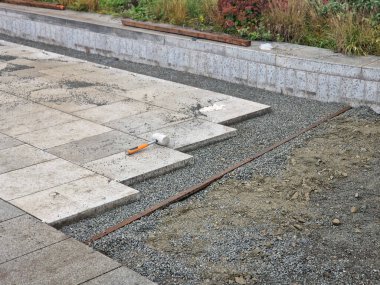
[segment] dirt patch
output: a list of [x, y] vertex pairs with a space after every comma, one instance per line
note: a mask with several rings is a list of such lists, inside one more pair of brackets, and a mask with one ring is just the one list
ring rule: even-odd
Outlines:
[[188, 280], [179, 272], [171, 276], [161, 276], [157, 281], [162, 284], [355, 284], [379, 284], [380, 280], [379, 270], [380, 222], [379, 198], [380, 180], [380, 118], [376, 115], [370, 118], [363, 118], [359, 116], [342, 116], [330, 122], [323, 131], [308, 140], [304, 146], [297, 149], [293, 152], [282, 175], [277, 177], [256, 177], [250, 181], [229, 180], [215, 188], [202, 198], [194, 200], [174, 208], [159, 220], [156, 229], [150, 232], [147, 242], [152, 249], [171, 256], [197, 272], [199, 280]]

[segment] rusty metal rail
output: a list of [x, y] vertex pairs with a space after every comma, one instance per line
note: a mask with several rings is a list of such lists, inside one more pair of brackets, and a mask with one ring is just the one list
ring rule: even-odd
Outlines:
[[182, 200], [204, 189], [211, 184], [216, 181], [220, 179], [229, 173], [244, 165], [249, 163], [288, 142], [313, 129], [333, 118], [338, 116], [346, 112], [352, 108], [348, 106], [320, 120], [305, 128], [300, 130], [286, 138], [282, 140], [246, 159], [226, 169], [202, 182], [166, 199], [159, 203], [139, 213], [128, 218], [113, 226], [108, 228], [102, 232], [95, 235], [88, 239], [85, 243], [89, 244], [106, 236], [111, 233], [124, 227], [142, 218], [143, 217], [147, 216], [160, 209], [162, 209], [174, 203]]
[[205, 39], [220, 42], [232, 44], [246, 47], [251, 46], [251, 41], [242, 39], [228, 35], [224, 34], [212, 33], [203, 32], [187, 28], [166, 24], [147, 22], [138, 21], [130, 19], [122, 19], [122, 25], [127, 26], [151, 30], [181, 35], [185, 36], [189, 36], [194, 38]]
[[0, 0], [0, 3], [5, 3], [17, 5], [28, 6], [33, 7], [50, 9], [59, 10], [65, 10], [65, 6], [63, 5], [58, 4], [41, 2], [29, 0]]

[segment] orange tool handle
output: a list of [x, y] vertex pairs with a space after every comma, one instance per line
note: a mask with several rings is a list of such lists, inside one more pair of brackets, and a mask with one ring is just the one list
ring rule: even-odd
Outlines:
[[140, 151], [145, 148], [149, 146], [149, 145], [150, 144], [147, 143], [143, 144], [134, 148], [130, 149], [127, 151], [129, 155], [131, 155]]

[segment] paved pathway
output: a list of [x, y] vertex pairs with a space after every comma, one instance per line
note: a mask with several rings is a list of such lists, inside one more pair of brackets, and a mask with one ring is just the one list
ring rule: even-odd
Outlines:
[[[222, 125], [263, 114], [269, 110], [268, 106], [217, 93], [90, 63], [56, 54], [6, 42], [0, 40], [0, 186], [0, 197], [47, 223], [56, 225], [138, 199], [140, 193], [126, 185], [182, 167], [192, 162], [192, 157], [182, 152], [235, 135], [235, 129]], [[129, 148], [150, 140], [152, 134], [157, 131], [167, 134], [171, 140], [169, 147], [153, 146], [134, 156], [129, 156], [124, 152]]]
[[69, 285], [80, 284], [93, 285], [97, 284], [118, 285], [151, 285], [155, 284], [133, 271], [77, 241], [65, 235], [61, 232], [45, 224], [15, 207], [0, 199], [0, 284], [5, 285], [39, 285], [48, 284], [55, 285], [62, 284]]

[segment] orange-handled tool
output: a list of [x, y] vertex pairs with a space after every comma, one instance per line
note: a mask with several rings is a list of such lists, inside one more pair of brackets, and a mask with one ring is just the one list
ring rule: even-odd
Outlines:
[[152, 142], [142, 144], [127, 151], [129, 155], [131, 155], [138, 152], [152, 144], [156, 143], [156, 141], [152, 141]]
[[152, 141], [145, 143], [133, 148], [132, 148], [126, 151], [130, 155], [134, 154], [148, 147], [149, 145], [156, 144], [156, 143], [163, 146], [167, 146], [168, 145], [170, 141], [168, 137], [165, 135], [158, 133], [156, 133], [152, 135]]

